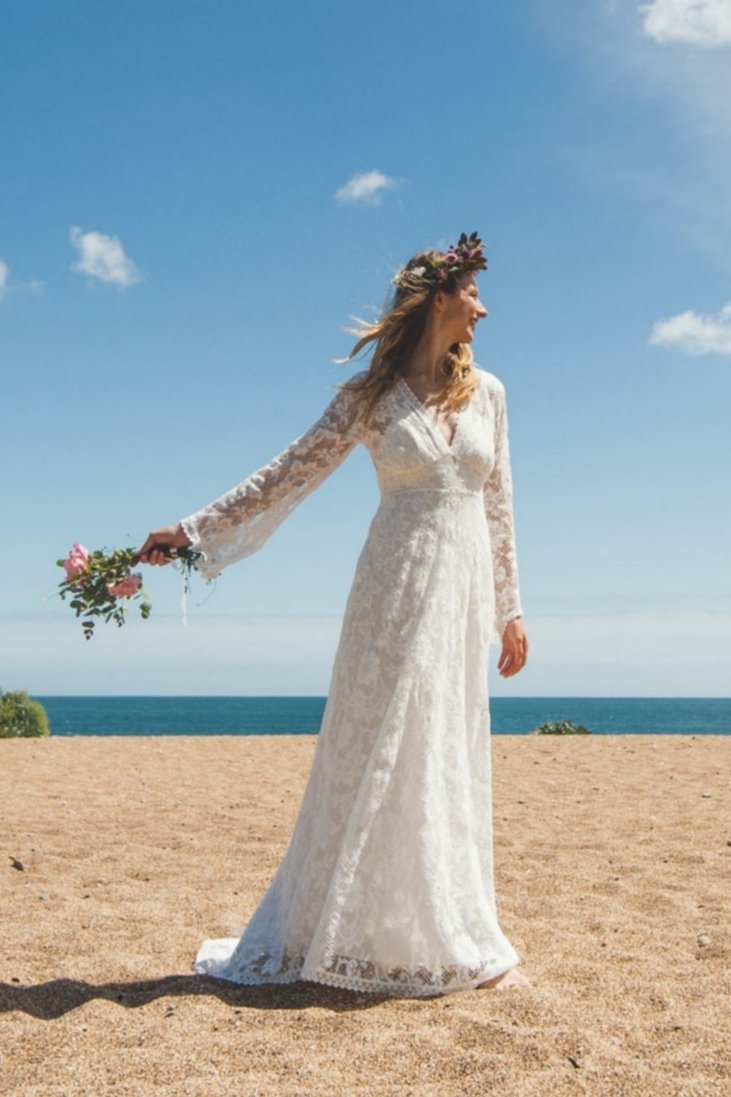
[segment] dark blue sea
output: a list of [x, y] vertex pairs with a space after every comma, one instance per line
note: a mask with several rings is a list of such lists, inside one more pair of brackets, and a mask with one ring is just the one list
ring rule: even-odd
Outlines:
[[[325, 704], [325, 697], [135, 697], [58, 696], [37, 698], [46, 706], [53, 736], [94, 735], [100, 736], [309, 734], [318, 732]], [[638, 734], [731, 735], [731, 699], [671, 698], [492, 698], [491, 704], [493, 734], [527, 734], [546, 721], [569, 720], [583, 725], [596, 734]]]

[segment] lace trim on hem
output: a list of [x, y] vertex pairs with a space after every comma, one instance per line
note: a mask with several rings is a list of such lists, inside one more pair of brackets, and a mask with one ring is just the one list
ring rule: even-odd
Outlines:
[[278, 977], [271, 976], [265, 977], [245, 976], [234, 978], [202, 970], [194, 965], [194, 971], [202, 975], [243, 986], [292, 985], [298, 982], [310, 982], [361, 993], [383, 994], [393, 997], [405, 997], [416, 998], [437, 997], [456, 992], [474, 989], [481, 983], [498, 976], [485, 974], [465, 983], [442, 987], [428, 986], [416, 986], [390, 982], [376, 983], [372, 981], [358, 980], [323, 972], [306, 976], [289, 974]]
[[[495, 961], [481, 965], [481, 969], [465, 969], [466, 979], [454, 975], [454, 969], [446, 969], [448, 976], [443, 983], [418, 983], [404, 979], [368, 979], [318, 968], [314, 973], [304, 973], [304, 960], [301, 956], [285, 972], [259, 973], [252, 972], [224, 975], [207, 969], [206, 961], [192, 964], [194, 972], [224, 981], [246, 986], [275, 985], [290, 985], [296, 982], [311, 982], [352, 991], [402, 997], [419, 998], [434, 997], [475, 988], [481, 983], [497, 977], [505, 972], [495, 971], [496, 965]], [[439, 975], [433, 973], [433, 978], [438, 979]], [[512, 964], [505, 971], [516, 965]]]
[[385, 994], [392, 996], [421, 998], [442, 996], [451, 993], [475, 988], [478, 984], [493, 976], [483, 975], [464, 983], [439, 986], [433, 985], [416, 985], [394, 981], [388, 982], [357, 980], [347, 976], [319, 971], [316, 975], [300, 977], [300, 981], [310, 981], [359, 992]]

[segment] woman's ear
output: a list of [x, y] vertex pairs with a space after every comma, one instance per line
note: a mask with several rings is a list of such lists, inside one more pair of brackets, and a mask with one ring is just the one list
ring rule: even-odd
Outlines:
[[437, 290], [433, 298], [433, 304], [437, 311], [439, 312], [443, 311], [445, 302], [445, 298], [446, 296], [443, 291]]

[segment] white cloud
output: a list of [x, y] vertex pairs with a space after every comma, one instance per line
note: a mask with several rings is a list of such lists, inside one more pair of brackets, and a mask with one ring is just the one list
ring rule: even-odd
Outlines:
[[37, 294], [41, 292], [44, 284], [40, 281], [34, 280], [24, 283], [19, 283], [15, 281], [11, 284], [10, 279], [10, 268], [8, 264], [0, 259], [0, 301], [7, 295], [13, 293], [13, 294], [24, 293]]
[[127, 287], [142, 280], [142, 276], [134, 262], [127, 256], [119, 239], [96, 232], [82, 232], [77, 226], [70, 229], [70, 240], [78, 252], [79, 258], [72, 266], [73, 270], [101, 281]]
[[0, 614], [0, 664], [4, 681], [37, 694], [138, 693], [221, 695], [326, 694], [340, 627], [339, 617], [208, 617], [191, 604], [187, 627], [182, 626], [180, 612], [168, 617], [157, 614], [158, 604], [149, 621], [143, 622], [131, 606], [128, 623], [122, 630], [99, 624], [92, 641], [86, 641], [72, 613], [63, 606], [54, 613], [13, 617]]
[[336, 199], [340, 204], [359, 203], [374, 206], [381, 205], [384, 192], [397, 186], [397, 181], [381, 172], [374, 170], [354, 175], [335, 194]]
[[731, 302], [715, 314], [700, 314], [690, 310], [656, 322], [652, 329], [649, 341], [651, 345], [672, 348], [694, 356], [709, 354], [731, 355]]
[[[633, 203], [641, 202], [665, 230], [681, 237], [731, 271], [731, 189], [728, 184], [731, 174], [731, 72], [728, 49], [662, 48], [646, 27], [660, 35], [660, 16], [670, 10], [666, 1], [612, 0], [603, 4], [578, 4], [573, 0], [542, 0], [540, 20], [548, 36], [567, 50], [603, 94], [605, 103], [616, 110], [626, 101], [637, 103], [641, 110], [639, 125], [625, 126], [623, 132], [613, 127], [599, 127], [595, 134], [569, 141], [568, 153], [578, 169], [597, 186], [614, 188]], [[652, 130], [665, 135], [662, 148]], [[642, 122], [650, 126], [644, 142]], [[724, 0], [724, 9], [728, 11], [731, 0]], [[721, 45], [719, 30], [713, 41]]]
[[[7, 687], [26, 689], [37, 695], [72, 694], [325, 695], [341, 625], [340, 618], [206, 616], [191, 606], [188, 628], [183, 628], [179, 614], [170, 617], [154, 616], [145, 623], [131, 610], [129, 623], [121, 630], [99, 625], [92, 642], [87, 642], [69, 609], [62, 607], [57, 612], [22, 616], [0, 615], [0, 664]], [[495, 696], [728, 696], [728, 668], [731, 662], [731, 613], [696, 610], [530, 616], [531, 660], [522, 675], [506, 682], [496, 674], [497, 649], [491, 651], [490, 669]]]
[[679, 42], [709, 48], [731, 45], [731, 0], [655, 0], [649, 5], [639, 8], [643, 15], [643, 25], [645, 32], [657, 42], [663, 44]]
[[531, 650], [528, 666], [518, 677], [505, 681], [495, 673], [495, 651], [491, 660], [492, 696], [636, 696], [695, 697], [728, 695], [728, 666], [731, 659], [731, 612], [651, 611], [595, 615], [531, 617], [528, 622]]

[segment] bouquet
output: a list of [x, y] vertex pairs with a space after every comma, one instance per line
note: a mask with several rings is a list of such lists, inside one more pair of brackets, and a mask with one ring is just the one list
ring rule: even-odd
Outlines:
[[[134, 549], [116, 549], [110, 553], [99, 550], [89, 551], [83, 544], [75, 543], [67, 557], [56, 562], [65, 571], [66, 577], [59, 585], [59, 593], [62, 600], [69, 599], [71, 607], [80, 618], [85, 638], [90, 640], [94, 631], [96, 617], [106, 622], [113, 621], [120, 627], [125, 623], [127, 609], [124, 603], [138, 601], [141, 618], [147, 619], [150, 615], [152, 607], [149, 595], [142, 587], [142, 575], [131, 572], [138, 559]], [[184, 576], [184, 591], [187, 592], [190, 572], [201, 554], [186, 549], [166, 550], [179, 559]]]

